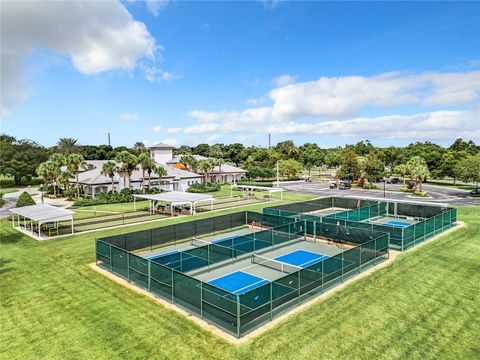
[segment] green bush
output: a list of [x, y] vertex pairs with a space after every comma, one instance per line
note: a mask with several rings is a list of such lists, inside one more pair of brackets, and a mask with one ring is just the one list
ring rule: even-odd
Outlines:
[[16, 203], [16, 207], [22, 207], [26, 206], [35, 205], [35, 202], [29, 193], [25, 192], [23, 192], [19, 197]]
[[377, 189], [379, 188], [375, 185], [370, 183], [366, 183], [366, 181], [363, 185], [363, 189]]
[[416, 191], [412, 192], [412, 196], [424, 197], [428, 197], [429, 196], [427, 192], [422, 190], [423, 191]]
[[187, 192], [196, 193], [202, 193], [213, 192], [221, 190], [221, 185], [218, 183], [193, 183], [187, 190]]
[[133, 202], [134, 199], [133, 194], [156, 194], [161, 192], [161, 190], [157, 188], [152, 188], [150, 189], [145, 189], [145, 192], [142, 192], [139, 188], [138, 190], [124, 189], [121, 190], [120, 193], [116, 192], [100, 193], [96, 194], [95, 199], [87, 198], [81, 198], [74, 202], [73, 207], [78, 207], [99, 205], [106, 204], [122, 203]]
[[258, 186], [273, 187], [273, 182], [269, 181], [255, 181], [245, 180], [241, 180], [236, 183], [239, 185], [245, 185]]
[[3, 195], [5, 194], [1, 193], [0, 194], [0, 207], [4, 207], [2, 206], [7, 202], [3, 199]]

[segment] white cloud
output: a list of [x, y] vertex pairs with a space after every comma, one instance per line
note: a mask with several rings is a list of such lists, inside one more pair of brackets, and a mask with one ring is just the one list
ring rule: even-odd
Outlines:
[[132, 121], [136, 121], [140, 119], [140, 115], [137, 113], [123, 113], [119, 115], [122, 120]]
[[153, 16], [157, 17], [161, 12], [168, 4], [171, 0], [146, 0], [145, 3], [147, 9]]
[[249, 106], [256, 106], [262, 103], [262, 99], [258, 98], [251, 98], [246, 100], [245, 104]]
[[480, 111], [475, 109], [467, 111], [444, 111], [430, 112], [411, 115], [389, 115], [369, 118], [365, 117], [360, 117], [344, 120], [325, 121], [317, 123], [306, 123], [292, 122], [284, 123], [280, 126], [269, 126], [264, 130], [270, 133], [288, 135], [309, 135], [366, 138], [375, 139], [379, 138], [386, 139], [392, 138], [413, 140], [418, 139], [452, 139], [457, 137], [470, 138], [480, 137], [480, 131], [476, 124]]
[[390, 106], [411, 104], [424, 106], [437, 105], [458, 105], [470, 103], [478, 99], [480, 88], [480, 71], [472, 72], [442, 73], [434, 72], [414, 74], [405, 74], [397, 72], [385, 73], [370, 77], [352, 76], [333, 78], [322, 77], [318, 80], [287, 85], [274, 89], [268, 95], [273, 102], [272, 111], [272, 117], [277, 120], [290, 120], [303, 117], [321, 118], [326, 117], [342, 117], [354, 115], [367, 106], [386, 107]]
[[273, 84], [278, 87], [286, 86], [295, 82], [296, 77], [286, 74], [285, 74], [272, 79], [272, 84]]
[[159, 125], [155, 126], [151, 129], [151, 130], [156, 133], [160, 133], [161, 132], [167, 134], [171, 134], [180, 133], [183, 129], [184, 128], [177, 127], [169, 128], [165, 128]]
[[212, 145], [216, 143], [219, 143], [222, 138], [219, 134], [213, 134], [205, 139], [206, 143]]
[[152, 37], [143, 23], [136, 21], [119, 1], [72, 1], [8, 1], [2, 2], [1, 20], [2, 24], [1, 79], [1, 106], [2, 114], [6, 114], [15, 106], [26, 99], [29, 95], [24, 78], [24, 65], [27, 58], [38, 49], [47, 49], [70, 58], [76, 69], [85, 74], [94, 74], [114, 69], [130, 71], [134, 69], [139, 59], [144, 58], [154, 59], [157, 51], [156, 40]]
[[262, 3], [263, 7], [267, 10], [271, 10], [275, 9], [280, 1], [281, 0], [258, 0]]
[[142, 63], [141, 68], [145, 74], [146, 79], [151, 82], [166, 81], [173, 81], [179, 79], [181, 76], [173, 74], [173, 73], [166, 71], [162, 70], [154, 65], [149, 65], [143, 64]]

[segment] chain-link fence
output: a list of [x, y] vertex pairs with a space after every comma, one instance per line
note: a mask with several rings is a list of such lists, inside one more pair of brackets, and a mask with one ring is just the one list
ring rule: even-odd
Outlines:
[[[294, 218], [298, 220], [302, 219], [371, 230], [390, 233], [390, 245], [392, 249], [404, 251], [454, 226], [457, 221], [457, 208], [390, 201], [362, 200], [347, 198], [328, 197], [316, 200], [315, 202], [309, 201], [282, 205], [263, 209], [264, 214], [276, 215]], [[386, 224], [378, 223], [378, 219], [383, 218], [389, 220], [404, 219], [410, 222], [403, 226], [391, 226], [386, 220]], [[304, 214], [328, 208], [349, 209], [329, 214]]]
[[[264, 214], [242, 212], [214, 218], [200, 220], [100, 239], [96, 239], [96, 257], [97, 265], [151, 292], [157, 296], [177, 305], [210, 322], [227, 332], [237, 337], [241, 337], [276, 317], [383, 260], [388, 258], [389, 240], [388, 234], [318, 222], [291, 219]], [[318, 237], [339, 243], [349, 243], [348, 249], [322, 261], [283, 276], [266, 284], [239, 295], [222, 289], [186, 274], [185, 272], [203, 268], [242, 256], [297, 239], [302, 237], [314, 238]], [[204, 234], [209, 234], [247, 224], [251, 225], [252, 221], [266, 229], [255, 231], [243, 237], [234, 237], [231, 248], [210, 243], [203, 246], [176, 252], [178, 258], [166, 259], [163, 255], [160, 260], [143, 258], [130, 251], [152, 247], [156, 244], [176, 244], [179, 240]], [[236, 247], [234, 241], [241, 245]]]

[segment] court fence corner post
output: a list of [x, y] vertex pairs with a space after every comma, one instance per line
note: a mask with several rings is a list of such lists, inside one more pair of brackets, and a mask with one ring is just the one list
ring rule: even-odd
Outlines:
[[241, 324], [240, 307], [240, 299], [239, 295], [236, 295], [237, 303], [237, 337], [240, 338], [240, 330]]

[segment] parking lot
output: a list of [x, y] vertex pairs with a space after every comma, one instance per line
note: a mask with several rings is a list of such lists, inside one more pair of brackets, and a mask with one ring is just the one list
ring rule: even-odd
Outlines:
[[480, 206], [480, 197], [471, 197], [468, 190], [455, 189], [453, 188], [424, 184], [423, 188], [431, 196], [426, 198], [420, 197], [413, 197], [408, 193], [400, 192], [401, 184], [385, 184], [385, 194], [383, 189], [384, 183], [377, 183], [378, 190], [366, 190], [354, 188], [348, 190], [330, 189], [328, 182], [319, 182], [315, 181], [311, 182], [299, 181], [293, 182], [282, 182], [281, 187], [288, 191], [292, 191], [301, 193], [316, 194], [323, 196], [358, 196], [374, 198], [384, 198], [418, 201], [423, 201], [447, 203], [453, 205], [469, 205]]

